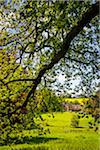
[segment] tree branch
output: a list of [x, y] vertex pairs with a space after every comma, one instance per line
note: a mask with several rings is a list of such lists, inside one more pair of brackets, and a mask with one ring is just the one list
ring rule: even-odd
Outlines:
[[[51, 68], [61, 60], [61, 58], [63, 58], [68, 51], [71, 41], [76, 37], [83, 28], [84, 27], [89, 23], [92, 19], [93, 18], [99, 14], [99, 2], [96, 2], [98, 3], [92, 5], [91, 8], [89, 8], [87, 12], [82, 15], [84, 16], [82, 16], [80, 21], [78, 22], [76, 26], [74, 26], [71, 30], [66, 36], [60, 48], [60, 52], [59, 50], [58, 53], [55, 54], [51, 61], [48, 65], [44, 65], [39, 72], [38, 76], [34, 79], [19, 79], [7, 82], [9, 83], [19, 81], [32, 81], [33, 83], [32, 82], [33, 86], [31, 90], [30, 90], [26, 98], [26, 99], [21, 106], [17, 107], [14, 111], [10, 113], [10, 115], [14, 114], [18, 109], [22, 109], [22, 108], [26, 107], [27, 103], [28, 103], [29, 99], [33, 93], [33, 96], [38, 85], [41, 81], [42, 76], [43, 77], [47, 70], [51, 69]], [[4, 84], [2, 81], [1, 82]]]
[[34, 81], [36, 79], [30, 79], [26, 78], [28, 79], [20, 79], [12, 80], [6, 83], [7, 84], [15, 82], [17, 82], [20, 81], [18, 82], [23, 81]]
[[41, 79], [47, 70], [51, 69], [53, 66], [59, 62], [61, 58], [63, 58], [68, 50], [69, 47], [71, 42], [79, 33], [83, 28], [84, 27], [96, 16], [99, 14], [99, 2], [96, 3], [91, 6], [91, 8], [89, 8], [87, 12], [84, 13], [81, 19], [77, 24], [77, 25], [73, 27], [71, 31], [69, 32], [65, 38], [61, 47], [61, 49], [57, 54], [56, 53], [52, 59], [50, 64], [44, 66], [40, 71], [36, 79], [34, 79], [34, 83], [32, 88], [28, 94], [28, 95], [22, 106], [23, 107], [25, 107], [27, 104], [29, 99], [32, 94], [34, 95], [34, 93], [38, 85], [41, 81]]

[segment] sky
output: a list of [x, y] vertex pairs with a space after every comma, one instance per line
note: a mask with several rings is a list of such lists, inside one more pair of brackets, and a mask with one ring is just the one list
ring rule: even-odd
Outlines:
[[[82, 78], [78, 77], [76, 79], [69, 81], [72, 83], [71, 86], [71, 90], [68, 90], [69, 95], [70, 94], [74, 92], [74, 89], [77, 85], [78, 87], [79, 82], [80, 84], [81, 79]], [[66, 75], [59, 74], [57, 80], [58, 78], [58, 81], [63, 85], [66, 81], [67, 83], [65, 76]], [[82, 94], [82, 92], [83, 91], [79, 90], [78, 95]], [[72, 94], [72, 98], [74, 96], [76, 96]], [[77, 94], [76, 93], [76, 95], [77, 95]]]

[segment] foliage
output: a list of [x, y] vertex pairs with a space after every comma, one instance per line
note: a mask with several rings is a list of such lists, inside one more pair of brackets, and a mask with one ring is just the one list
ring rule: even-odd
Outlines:
[[45, 88], [44, 89], [38, 90], [36, 91], [35, 96], [35, 101], [38, 102], [38, 106], [37, 106], [39, 111], [42, 112], [50, 112], [61, 111], [62, 110], [62, 106], [61, 105], [62, 99], [55, 94], [52, 90]]
[[90, 120], [89, 125], [90, 128], [94, 128], [96, 132], [98, 129], [98, 128], [100, 121], [100, 106], [99, 108], [100, 104], [100, 91], [99, 90], [94, 94], [96, 95], [92, 96], [92, 98], [85, 103], [84, 111], [87, 115], [87, 113], [92, 115], [92, 116], [94, 119], [95, 120], [91, 122]]
[[[36, 127], [40, 129], [40, 126], [35, 123], [34, 119], [38, 117], [41, 118], [40, 111], [37, 104], [37, 101], [35, 101], [35, 93], [37, 88], [40, 89], [47, 86], [51, 88], [57, 87], [56, 91], [60, 92], [58, 88], [70, 90], [71, 88], [71, 79], [75, 79], [77, 77], [81, 78], [80, 85], [75, 87], [76, 93], [79, 88], [87, 95], [91, 93], [91, 92], [95, 86], [95, 79], [98, 79], [98, 60], [99, 56], [98, 47], [98, 15], [97, 17], [99, 11], [98, 6], [99, 3], [93, 4], [89, 1], [84, 1], [80, 2], [76, 1], [37, 1], [33, 0], [21, 1], [22, 0], [17, 1], [13, 0], [14, 1], [0, 1], [1, 8], [0, 11], [0, 30], [0, 42], [1, 46], [0, 53], [0, 118], [1, 122], [0, 126], [1, 138], [1, 144], [5, 144], [9, 143], [12, 138], [13, 140], [13, 134], [28, 128], [32, 126]], [[55, 82], [60, 71], [61, 72], [66, 75], [66, 84], [65, 88], [57, 82]], [[44, 104], [48, 105], [46, 109], [50, 110], [49, 109], [49, 103], [50, 105], [50, 109], [56, 110], [59, 108], [55, 108], [50, 101], [47, 95]], [[57, 99], [53, 98], [53, 102], [55, 105]], [[86, 27], [87, 23], [89, 25]]]
[[[1, 40], [4, 40], [1, 45], [5, 45], [7, 51], [14, 51], [17, 55], [17, 60], [27, 68], [27, 70], [31, 72], [33, 81], [34, 81], [42, 70], [41, 76], [45, 76], [45, 82], [43, 78], [41, 82], [44, 82], [50, 86], [55, 82], [57, 74], [58, 76], [60, 72], [64, 74], [67, 82], [65, 87], [68, 91], [71, 87], [70, 77], [74, 79], [79, 77], [81, 80], [80, 85], [75, 87], [75, 91], [77, 92], [79, 87], [83, 92], [89, 94], [92, 90], [92, 86], [94, 87], [94, 82], [98, 77], [98, 57], [99, 55], [98, 48], [94, 46], [98, 44], [98, 17], [96, 17], [90, 22], [88, 26], [83, 29], [80, 34], [73, 39], [70, 46], [66, 52], [62, 59], [59, 63], [55, 61], [55, 66], [51, 63], [54, 59], [62, 47], [64, 47], [63, 43], [64, 43], [67, 34], [70, 33], [74, 26], [76, 26], [84, 13], [90, 8], [92, 4], [88, 1], [84, 2], [70, 1], [71, 2], [64, 1], [54, 2], [37, 1], [33, 1], [29, 1], [21, 3], [20, 1], [18, 2], [13, 1], [11, 4], [6, 4], [2, 5], [2, 12], [5, 12], [1, 16], [2, 20], [6, 23], [4, 29], [2, 23], [2, 31], [3, 35]], [[61, 85], [55, 83], [59, 90]], [[52, 65], [52, 68], [50, 67], [44, 68], [50, 64]], [[95, 36], [95, 43], [92, 42]], [[81, 59], [83, 61], [77, 61]], [[51, 68], [51, 71], [47, 71]], [[85, 87], [85, 90], [82, 88]], [[6, 33], [4, 32], [6, 29]], [[92, 85], [90, 85], [91, 81]], [[93, 39], [92, 37], [93, 34]]]

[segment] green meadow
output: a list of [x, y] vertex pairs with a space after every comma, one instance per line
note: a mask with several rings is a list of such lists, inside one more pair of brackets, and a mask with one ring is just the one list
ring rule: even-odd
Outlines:
[[99, 138], [99, 132], [95, 132], [93, 129], [89, 129], [88, 125], [88, 121], [91, 121], [92, 119], [91, 115], [90, 117], [89, 115], [88, 118], [81, 118], [79, 123], [79, 127], [77, 128], [75, 128], [71, 127], [71, 119], [75, 113], [73, 112], [56, 112], [58, 113], [53, 113], [53, 115], [49, 113], [45, 114], [42, 115], [44, 121], [40, 121], [39, 119], [35, 120], [42, 125], [40, 126], [44, 126], [44, 129], [49, 131], [50, 129], [50, 133], [47, 132], [45, 135], [38, 135], [37, 131], [34, 129], [35, 130], [31, 130], [23, 131], [20, 135], [20, 139], [24, 138], [23, 139], [22, 143], [21, 140], [18, 144], [14, 145], [13, 144], [9, 146], [2, 146], [1, 145], [0, 150], [98, 150], [100, 149], [99, 144], [100, 143]]

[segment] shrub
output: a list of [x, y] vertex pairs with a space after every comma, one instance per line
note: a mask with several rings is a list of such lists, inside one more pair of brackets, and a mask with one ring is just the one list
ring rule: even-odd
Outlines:
[[79, 127], [79, 118], [77, 114], [74, 114], [71, 120], [71, 126], [76, 128]]

